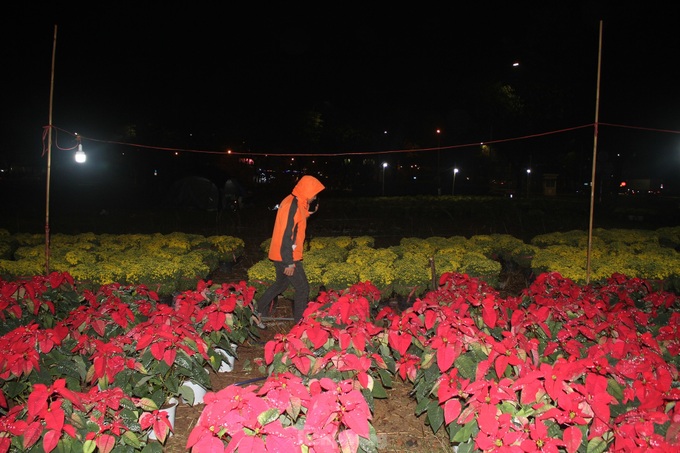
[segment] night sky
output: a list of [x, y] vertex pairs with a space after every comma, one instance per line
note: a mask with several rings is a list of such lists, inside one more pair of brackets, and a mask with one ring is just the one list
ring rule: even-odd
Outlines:
[[[266, 153], [354, 152], [455, 145], [535, 134], [593, 123], [595, 113], [599, 24], [603, 21], [602, 76], [600, 87], [600, 122], [671, 131], [680, 131], [680, 35], [677, 31], [680, 9], [669, 2], [616, 2], [591, 1], [423, 3], [403, 9], [392, 3], [319, 2], [304, 8], [288, 3], [273, 7], [264, 3], [249, 7], [231, 6], [231, 2], [151, 2], [92, 2], [81, 7], [65, 6], [65, 2], [27, 2], [5, 13], [2, 30], [3, 80], [1, 166], [41, 161], [42, 127], [48, 124], [50, 81], [54, 25], [58, 25], [54, 88], [53, 125], [100, 141], [118, 141], [163, 147], [217, 151], [229, 149]], [[679, 134], [600, 127], [600, 145], [604, 153], [623, 153], [631, 159], [641, 159], [663, 178], [678, 174]], [[520, 122], [498, 113], [488, 87], [511, 84], [530, 108]], [[323, 118], [324, 136], [312, 144], [305, 128], [311, 111]], [[59, 134], [60, 145], [73, 146], [70, 136]]]

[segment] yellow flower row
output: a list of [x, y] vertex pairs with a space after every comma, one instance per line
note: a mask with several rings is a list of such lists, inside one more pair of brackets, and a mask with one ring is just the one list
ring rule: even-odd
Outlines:
[[[200, 235], [180, 233], [163, 234], [99, 235], [87, 233], [76, 235], [55, 234], [51, 239], [50, 250], [50, 270], [70, 273], [77, 282], [95, 287], [116, 282], [124, 284], [144, 284], [155, 290], [170, 293], [192, 287], [200, 279], [204, 279], [223, 262], [236, 260], [243, 252], [245, 244], [242, 239], [228, 236], [217, 236], [205, 237]], [[45, 255], [44, 236], [20, 234], [16, 235], [0, 235], [0, 244], [8, 244], [13, 251], [11, 259], [0, 259], [0, 275], [7, 279], [44, 274]]]

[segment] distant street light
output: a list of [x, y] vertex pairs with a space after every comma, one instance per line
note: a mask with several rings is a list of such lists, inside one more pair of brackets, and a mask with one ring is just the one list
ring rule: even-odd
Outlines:
[[527, 194], [527, 198], [529, 197], [530, 187], [530, 183], [531, 169], [529, 168], [528, 167], [526, 171], [527, 173], [527, 188], [526, 190]]
[[459, 169], [455, 167], [454, 166], [453, 173], [452, 191], [452, 195], [455, 195], [455, 184], [456, 176], [459, 171]]
[[384, 197], [385, 193], [385, 170], [388, 165], [388, 163], [387, 162], [383, 162], [382, 165], [382, 194]]

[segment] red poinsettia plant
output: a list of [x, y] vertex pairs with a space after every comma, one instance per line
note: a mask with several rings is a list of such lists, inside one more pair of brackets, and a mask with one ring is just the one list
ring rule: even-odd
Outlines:
[[94, 387], [89, 392], [75, 392], [68, 389], [65, 379], [58, 379], [50, 385], [36, 383], [26, 403], [12, 406], [6, 414], [0, 418], [0, 452], [17, 451], [33, 451], [38, 449], [47, 453], [54, 451], [98, 451], [104, 453], [123, 448], [132, 451], [142, 451], [146, 444], [144, 429], [139, 423], [140, 415], [145, 413], [141, 400], [130, 397], [119, 388], [100, 390]]
[[615, 275], [605, 284], [581, 287], [555, 273], [540, 275], [520, 297], [502, 300], [493, 289], [462, 275], [448, 274], [442, 276], [440, 289], [427, 295], [404, 314], [389, 316], [402, 319], [411, 310], [423, 321], [421, 335], [425, 338], [423, 356], [415, 381], [416, 413], [425, 413], [434, 432], [444, 426], [458, 448], [485, 451], [564, 451], [572, 453], [584, 447], [591, 451], [667, 451], [678, 446], [680, 427], [678, 372], [672, 351], [677, 351], [678, 318], [673, 310], [680, 308], [679, 297], [652, 290], [647, 282]]
[[[433, 431], [445, 429], [457, 451], [672, 451], [679, 447], [680, 413], [679, 355], [680, 351], [680, 302], [677, 295], [656, 289], [650, 282], [616, 274], [603, 283], [579, 286], [555, 273], [542, 274], [518, 297], [501, 298], [496, 290], [464, 274], [443, 274], [437, 291], [430, 291], [401, 313], [387, 306], [377, 312], [376, 295], [368, 281], [342, 292], [323, 292], [308, 308], [303, 319], [286, 335], [281, 334], [266, 344], [263, 364], [270, 376], [262, 387], [232, 387], [207, 395], [201, 421], [191, 433], [188, 448], [198, 451], [217, 449], [264, 451], [374, 451], [377, 439], [371, 421], [370, 399], [383, 397], [394, 377], [413, 383], [414, 414], [424, 416]], [[215, 305], [207, 284], [181, 298], [174, 307], [161, 305], [151, 310], [101, 300], [102, 314], [74, 310], [74, 315], [47, 327], [29, 323], [0, 336], [0, 448], [41, 444], [45, 450], [75, 437], [106, 452], [113, 442], [135, 443], [123, 433], [142, 433], [136, 440], [145, 443], [145, 428], [166, 439], [170, 429], [159, 405], [173, 390], [166, 384], [207, 363], [212, 345], [205, 332], [214, 332], [223, 319], [229, 326], [230, 313], [251, 298], [232, 295], [241, 291], [237, 285], [229, 286]], [[114, 392], [102, 400], [112, 411], [98, 429], [89, 425], [80, 439], [78, 422], [95, 411], [86, 404], [90, 390], [76, 390], [97, 383], [111, 384], [111, 379], [122, 382], [120, 399]], [[142, 416], [139, 429], [115, 418], [131, 416], [114, 413], [120, 407]], [[74, 365], [64, 378], [37, 382], [35, 376], [55, 376], [67, 360]], [[163, 367], [160, 386], [148, 386], [154, 367]], [[169, 380], [164, 375], [179, 362], [183, 370], [174, 369]], [[116, 386], [103, 386], [104, 391], [116, 391]], [[197, 363], [184, 362], [189, 354]], [[19, 294], [15, 286], [6, 293]]]
[[[606, 283], [581, 287], [555, 273], [541, 274], [521, 296], [504, 299], [486, 283], [462, 274], [443, 274], [439, 289], [428, 293], [401, 314], [386, 306], [374, 316], [365, 299], [349, 291], [345, 293], [323, 293], [311, 304], [303, 320], [286, 335], [280, 334], [265, 345], [264, 363], [273, 378], [277, 373], [290, 373], [312, 381], [332, 378], [336, 381], [351, 376], [367, 400], [380, 394], [376, 389], [389, 385], [392, 374], [414, 383], [415, 415], [425, 415], [432, 430], [446, 429], [457, 451], [616, 451], [670, 451], [680, 445], [680, 416], [677, 354], [680, 350], [680, 301], [678, 296], [654, 289], [648, 282], [615, 274]], [[361, 446], [348, 443], [349, 451], [364, 451]], [[262, 435], [264, 441], [275, 436], [272, 432]], [[303, 397], [299, 407], [308, 407]]]

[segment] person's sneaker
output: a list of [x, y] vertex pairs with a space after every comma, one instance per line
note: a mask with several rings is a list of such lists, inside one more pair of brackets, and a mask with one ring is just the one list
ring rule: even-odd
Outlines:
[[251, 318], [251, 322], [255, 325], [260, 329], [262, 330], [266, 329], [266, 325], [263, 323], [262, 318], [258, 313], [254, 313]]

